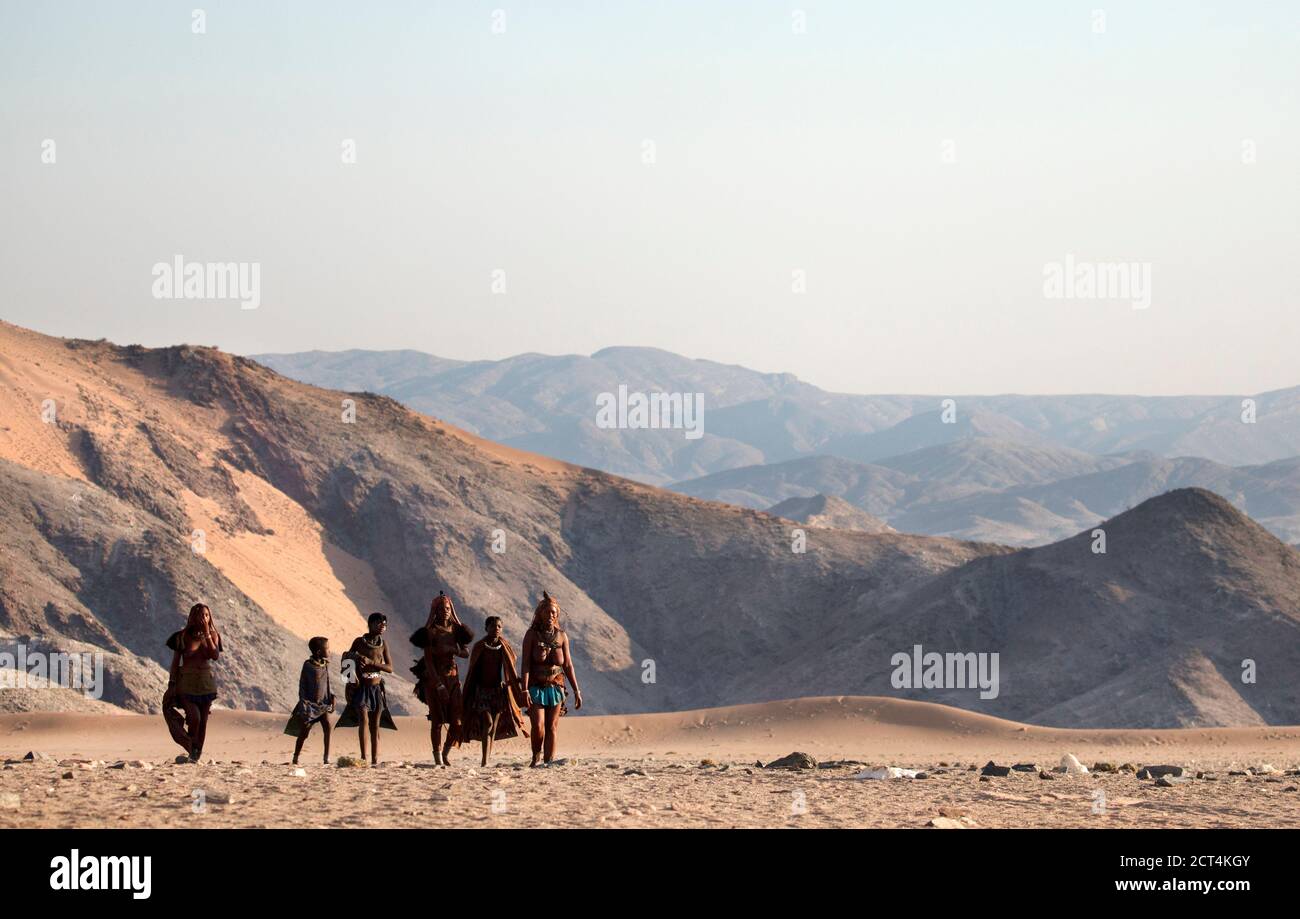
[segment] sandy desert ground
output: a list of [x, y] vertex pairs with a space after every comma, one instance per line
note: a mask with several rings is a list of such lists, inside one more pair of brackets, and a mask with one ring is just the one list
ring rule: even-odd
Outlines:
[[[478, 748], [462, 747], [448, 768], [432, 768], [425, 720], [399, 717], [397, 733], [385, 732], [379, 768], [323, 767], [319, 733], [303, 751], [303, 777], [289, 765], [293, 739], [282, 734], [283, 715], [230, 711], [214, 712], [205, 764], [178, 765], [160, 716], [28, 713], [0, 715], [0, 827], [927, 827], [933, 819], [952, 827], [1300, 827], [1300, 727], [1164, 730], [1065, 730], [1026, 726], [931, 704], [874, 698], [836, 697], [749, 705], [693, 712], [631, 716], [567, 717], [562, 722], [561, 766], [528, 770], [526, 739], [503, 743], [491, 767], [478, 768]], [[1071, 776], [1050, 772], [1070, 752], [1090, 767], [1097, 762], [1179, 765], [1210, 776], [1167, 788], [1125, 772]], [[981, 781], [978, 767], [991, 760], [1004, 765], [1033, 762], [1055, 777], [1050, 781], [1031, 771]], [[869, 765], [926, 769], [926, 779], [862, 780], [853, 777]], [[758, 768], [793, 751], [808, 753], [823, 767], [797, 771]], [[336, 731], [332, 755], [356, 754], [355, 731]], [[31, 751], [42, 755], [34, 762], [17, 762]], [[1277, 772], [1248, 774], [1266, 763]]]

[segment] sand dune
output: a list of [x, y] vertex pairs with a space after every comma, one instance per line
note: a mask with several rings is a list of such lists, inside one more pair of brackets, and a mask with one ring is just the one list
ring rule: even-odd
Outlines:
[[[258, 477], [240, 471], [232, 474], [240, 497], [252, 508], [269, 534], [243, 532], [211, 541], [206, 551], [207, 557], [236, 587], [266, 610], [275, 622], [305, 642], [316, 634], [329, 638], [336, 653], [345, 649], [357, 635], [366, 631], [365, 614], [391, 607], [369, 564], [331, 543], [322, 526], [296, 502]], [[218, 532], [220, 508], [195, 496], [187, 505], [194, 525], [210, 533]]]
[[[195, 767], [170, 763], [176, 751], [157, 716], [31, 713], [0, 716], [0, 755], [14, 761], [34, 749], [55, 760], [0, 769], [0, 792], [18, 809], [0, 809], [0, 826], [921, 826], [946, 813], [968, 826], [1300, 826], [1300, 777], [1280, 774], [1300, 764], [1300, 727], [1092, 731], [1033, 727], [937, 705], [869, 697], [830, 697], [661, 714], [564, 718], [562, 725], [562, 768], [526, 770], [526, 740], [506, 742], [488, 769], [477, 768], [477, 750], [464, 746], [450, 769], [429, 769], [427, 721], [398, 717], [398, 732], [384, 734], [380, 769], [321, 767], [319, 734], [304, 750], [305, 779], [288, 767], [293, 740], [281, 734], [281, 715], [225, 711], [214, 714], [207, 747], [213, 762]], [[1217, 774], [1179, 787], [1162, 788], [1128, 774], [1059, 775], [1050, 783], [1029, 772], [981, 782], [973, 764], [1035, 762], [1050, 768], [1068, 751], [1090, 765], [1095, 761], [1174, 764]], [[796, 749], [824, 762], [840, 760], [932, 770], [929, 780], [853, 781], [859, 765], [794, 772], [756, 768]], [[1227, 772], [1268, 762], [1279, 770], [1278, 776], [1230, 776]], [[354, 731], [335, 733], [333, 755], [355, 753]], [[194, 806], [196, 792], [232, 795], [231, 803]], [[155, 767], [108, 768], [116, 760], [144, 760]]]

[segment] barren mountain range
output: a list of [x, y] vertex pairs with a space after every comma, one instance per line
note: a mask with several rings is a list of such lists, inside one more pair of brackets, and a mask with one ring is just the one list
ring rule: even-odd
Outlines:
[[[1221, 498], [1196, 488], [1171, 491], [1105, 522], [1107, 552], [1098, 555], [1090, 531], [1035, 549], [816, 525], [832, 501], [794, 509], [795, 519], [702, 500], [491, 442], [380, 395], [337, 392], [288, 379], [251, 360], [191, 345], [154, 349], [52, 338], [0, 323], [0, 646], [104, 650], [108, 702], [138, 711], [156, 710], [164, 680], [165, 640], [193, 601], [209, 602], [228, 646], [218, 670], [223, 704], [287, 712], [308, 636], [328, 635], [336, 652], [362, 630], [366, 612], [385, 610], [399, 667], [389, 698], [409, 709], [406, 635], [426, 617], [430, 598], [444, 588], [477, 633], [485, 615], [502, 615], [508, 637], [517, 643], [543, 588], [560, 598], [589, 712], [645, 712], [815, 695], [868, 692], [943, 702], [996, 715], [1064, 726], [1157, 726], [1300, 722], [1294, 675], [1300, 667], [1300, 556]], [[994, 699], [970, 690], [899, 689], [891, 685], [892, 657], [920, 645], [930, 652], [999, 652], [1002, 687]], [[375, 361], [357, 385], [383, 383], [387, 370]], [[481, 372], [474, 364], [443, 368], [425, 361], [430, 374]], [[567, 380], [550, 367], [558, 401]], [[1255, 662], [1254, 683], [1241, 678], [1246, 660]], [[923, 472], [879, 467], [923, 479]]]
[[[943, 421], [941, 396], [860, 396], [824, 392], [787, 374], [768, 374], [645, 348], [608, 348], [588, 357], [527, 354], [499, 361], [456, 362], [416, 352], [314, 352], [262, 355], [257, 359], [291, 377], [331, 388], [375, 391], [499, 442], [702, 497], [764, 510], [791, 497], [827, 496], [843, 499], [901, 531], [1018, 545], [1041, 545], [1060, 539], [1174, 487], [1202, 487], [1220, 494], [1287, 542], [1300, 542], [1300, 387], [1253, 396], [1254, 422], [1244, 423], [1244, 396], [955, 396], [950, 424]], [[699, 392], [704, 394], [703, 438], [686, 440], [678, 430], [603, 430], [594, 423], [596, 396], [621, 384], [634, 391]]]

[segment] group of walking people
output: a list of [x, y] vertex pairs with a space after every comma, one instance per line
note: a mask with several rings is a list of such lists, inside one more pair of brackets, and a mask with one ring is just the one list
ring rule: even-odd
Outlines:
[[[410, 637], [420, 654], [411, 670], [416, 679], [415, 693], [427, 707], [434, 763], [447, 767], [452, 748], [478, 740], [482, 749], [482, 765], [487, 766], [494, 742], [523, 735], [531, 737], [532, 767], [548, 766], [555, 758], [559, 717], [567, 711], [566, 679], [572, 690], [576, 710], [582, 706], [568, 635], [560, 625], [560, 604], [545, 591], [534, 612], [518, 657], [504, 636], [501, 618], [492, 615], [485, 620], [485, 636], [477, 641], [460, 619], [451, 598], [441, 591], [432, 601], [426, 624]], [[386, 641], [387, 616], [375, 612], [368, 617], [366, 634], [356, 638], [340, 660], [345, 694], [343, 712], [334, 726], [329, 721], [337, 706], [329, 671], [330, 648], [326, 637], [311, 638], [299, 682], [299, 698], [284, 732], [297, 737], [293, 758], [295, 765], [314, 724], [322, 727], [325, 763], [329, 762], [332, 727], [357, 727], [361, 761], [378, 762], [380, 729], [397, 730], [388, 706], [383, 675], [394, 673], [392, 654]], [[183, 629], [168, 640], [173, 656], [168, 687], [163, 700], [164, 715], [172, 736], [194, 763], [201, 758], [210, 709], [217, 692], [211, 664], [221, 656], [222, 642], [207, 605], [195, 604]], [[457, 659], [467, 660], [463, 686]]]

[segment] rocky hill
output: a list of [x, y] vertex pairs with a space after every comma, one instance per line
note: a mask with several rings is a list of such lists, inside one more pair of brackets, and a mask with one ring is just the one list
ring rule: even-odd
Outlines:
[[[562, 603], [590, 713], [659, 711], [797, 696], [882, 692], [946, 702], [978, 711], [1062, 724], [1298, 723], [1300, 703], [1279, 672], [1296, 673], [1297, 555], [1227, 504], [1201, 492], [1174, 492], [1110, 521], [1108, 555], [1093, 555], [1087, 532], [1057, 545], [1023, 551], [950, 539], [817, 528], [749, 509], [707, 502], [492, 443], [381, 396], [341, 393], [289, 380], [252, 361], [198, 346], [149, 349], [50, 338], [0, 324], [0, 516], [0, 645], [104, 650], [107, 701], [142, 712], [157, 707], [167, 655], [162, 643], [195, 600], [210, 603], [228, 646], [217, 672], [225, 705], [287, 711], [308, 636], [326, 634], [339, 651], [375, 609], [387, 611], [399, 663], [412, 658], [404, 637], [426, 617], [430, 597], [444, 589], [476, 632], [486, 615], [502, 615], [508, 637], [517, 642], [543, 588]], [[889, 688], [889, 656], [918, 644], [937, 650], [1001, 651], [1003, 685], [997, 699], [930, 690], [918, 694]], [[1237, 656], [1258, 661], [1259, 683], [1244, 690], [1230, 679]], [[413, 704], [401, 665], [390, 696]]]

